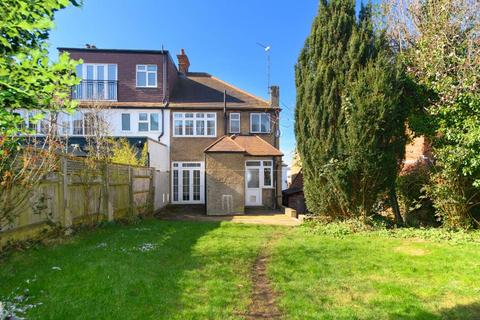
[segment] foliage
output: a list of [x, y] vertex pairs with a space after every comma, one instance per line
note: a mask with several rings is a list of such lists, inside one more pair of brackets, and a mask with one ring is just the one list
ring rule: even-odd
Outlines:
[[[55, 113], [61, 111], [70, 112], [76, 105], [69, 100], [70, 87], [78, 82], [74, 74], [76, 62], [69, 59], [68, 55], [61, 55], [58, 61], [53, 63], [49, 60], [46, 42], [49, 31], [53, 25], [53, 14], [71, 3], [78, 5], [75, 1], [61, 0], [29, 1], [20, 0], [5, 0], [0, 2], [0, 94], [0, 230], [11, 224], [30, 195], [31, 187], [39, 183], [46, 173], [56, 170], [58, 163], [57, 152], [61, 149], [55, 126]], [[44, 117], [43, 133], [44, 137], [39, 140], [29, 135], [37, 133], [27, 126], [18, 112], [19, 108], [26, 112], [35, 110], [39, 113], [31, 119], [30, 125], [34, 125]]]
[[389, 34], [410, 74], [417, 82], [425, 87], [429, 96], [428, 105], [411, 116], [410, 127], [419, 135], [426, 135], [432, 143], [433, 150], [436, 160], [431, 182], [427, 189], [427, 194], [433, 199], [435, 207], [445, 224], [452, 227], [470, 227], [479, 224], [480, 210], [480, 112], [480, 42], [478, 38], [480, 31], [480, 2], [473, 0], [439, 0], [435, 1], [419, 0], [398, 1], [390, 0], [385, 3]]
[[409, 167], [404, 168], [400, 176], [398, 177], [396, 182], [400, 205], [405, 217], [405, 221], [408, 226], [418, 227], [419, 226], [437, 226], [438, 223], [432, 203], [431, 199], [427, 196], [425, 187], [430, 184], [430, 165], [422, 162]]
[[383, 35], [374, 28], [371, 6], [362, 7], [359, 18], [356, 18], [354, 1], [346, 0], [320, 1], [320, 8], [313, 24], [311, 33], [306, 42], [296, 66], [297, 101], [295, 131], [305, 179], [304, 190], [309, 211], [341, 218], [360, 216], [365, 218], [373, 213], [373, 208], [380, 196], [388, 192], [393, 196], [394, 184], [404, 152], [405, 142], [405, 121], [410, 103], [406, 89], [409, 84], [388, 48]]
[[146, 144], [143, 149], [141, 157], [139, 159], [137, 149], [129, 143], [129, 141], [125, 138], [117, 140], [112, 140], [112, 153], [110, 161], [114, 163], [134, 165], [145, 165], [144, 155], [148, 149], [146, 149]]
[[71, 3], [78, 4], [74, 1], [63, 0], [28, 1], [21, 0], [3, 0], [0, 4], [0, 19], [2, 23], [0, 27], [0, 126], [1, 136], [12, 137], [19, 133], [24, 133], [28, 130], [23, 125], [23, 119], [12, 111], [19, 109], [51, 111], [63, 110], [68, 111], [73, 109], [75, 105], [69, 98], [71, 86], [78, 82], [74, 74], [76, 62], [70, 60], [67, 54], [62, 54], [57, 62], [53, 63], [49, 60], [46, 42], [50, 30], [53, 26], [53, 17], [55, 12], [67, 6]]

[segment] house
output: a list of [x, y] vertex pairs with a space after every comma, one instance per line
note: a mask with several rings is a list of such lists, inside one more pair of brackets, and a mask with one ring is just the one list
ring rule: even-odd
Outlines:
[[298, 214], [303, 214], [307, 212], [306, 204], [303, 189], [303, 174], [302, 169], [292, 177], [292, 181], [289, 187], [285, 190], [283, 190], [283, 205], [289, 208], [295, 209]]
[[178, 56], [179, 72], [168, 107], [171, 112], [171, 137], [170, 141], [171, 173], [171, 198], [173, 204], [203, 204], [208, 215], [242, 214], [250, 207], [278, 208], [281, 203], [281, 178], [282, 154], [279, 150], [279, 87], [271, 87], [271, 101], [266, 101], [231, 85], [207, 73], [189, 72], [190, 60], [183, 50]]
[[[171, 193], [161, 197], [168, 200], [174, 205], [193, 204], [205, 206], [205, 213], [213, 215], [242, 214], [250, 207], [277, 208], [281, 205], [282, 173], [282, 154], [279, 150], [279, 87], [271, 86], [271, 101], [264, 100], [204, 72], [191, 72], [189, 59], [184, 50], [177, 56], [178, 68], [167, 50], [143, 50], [99, 49], [93, 46], [86, 48], [59, 48], [59, 52], [68, 52], [73, 59], [84, 61], [77, 68], [77, 74], [82, 80], [72, 91], [72, 98], [79, 101], [79, 107], [73, 115], [61, 114], [57, 117], [60, 134], [68, 138], [70, 149], [78, 153], [87, 152], [81, 148], [92, 133], [92, 125], [99, 122], [106, 125], [106, 135], [117, 138], [125, 138], [140, 149], [147, 145], [150, 166], [171, 174], [168, 182]], [[45, 124], [39, 123], [37, 130], [40, 135]], [[25, 115], [27, 123], [30, 115]]]
[[76, 69], [77, 74], [82, 80], [72, 91], [72, 98], [79, 101], [79, 107], [73, 115], [59, 115], [59, 126], [62, 134], [68, 137], [69, 144], [81, 147], [92, 132], [91, 125], [97, 117], [101, 118], [105, 124], [108, 137], [127, 138], [131, 144], [140, 150], [147, 144], [150, 166], [162, 171], [169, 171], [169, 150], [170, 138], [168, 101], [173, 89], [173, 85], [178, 75], [178, 71], [168, 51], [164, 50], [135, 50], [113, 49], [98, 49], [92, 45], [85, 48], [58, 48], [59, 52], [68, 52], [73, 59], [83, 61]]

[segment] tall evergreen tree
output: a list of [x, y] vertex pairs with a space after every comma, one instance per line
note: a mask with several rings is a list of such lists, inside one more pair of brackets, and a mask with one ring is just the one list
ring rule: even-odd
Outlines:
[[369, 215], [379, 195], [392, 190], [405, 147], [405, 119], [408, 109], [403, 104], [401, 71], [397, 69], [394, 57], [390, 53], [382, 36], [373, 27], [371, 5], [363, 6], [357, 19], [354, 0], [322, 0], [310, 34], [296, 66], [297, 103], [295, 128], [299, 152], [302, 160], [305, 184], [304, 189], [309, 210], [316, 213], [343, 218]]

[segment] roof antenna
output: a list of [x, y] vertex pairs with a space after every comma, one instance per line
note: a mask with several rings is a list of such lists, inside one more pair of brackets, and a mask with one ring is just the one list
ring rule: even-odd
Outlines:
[[270, 94], [271, 84], [270, 86], [271, 70], [271, 64], [270, 55], [271, 47], [269, 46], [264, 45], [261, 43], [257, 42], [257, 45], [263, 48], [266, 55], [267, 63], [267, 93]]

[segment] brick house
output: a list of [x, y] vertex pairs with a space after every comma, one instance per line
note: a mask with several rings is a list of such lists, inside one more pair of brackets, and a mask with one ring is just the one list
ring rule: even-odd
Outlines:
[[[282, 154], [279, 150], [279, 87], [271, 87], [271, 101], [266, 101], [206, 73], [189, 72], [190, 62], [183, 49], [178, 56], [178, 68], [167, 50], [145, 50], [99, 49], [93, 46], [85, 48], [58, 48], [60, 52], [68, 52], [73, 59], [84, 61], [77, 68], [77, 76], [83, 80], [72, 91], [72, 98], [79, 101], [79, 107], [74, 115], [60, 114], [57, 118], [60, 134], [66, 136], [71, 145], [82, 145], [91, 133], [92, 113], [94, 108], [100, 106], [101, 111], [99, 116], [108, 126], [108, 135], [117, 138], [126, 138], [139, 149], [148, 145], [149, 165], [159, 170], [170, 173], [169, 185], [170, 193], [161, 196], [173, 205], [196, 204], [205, 206], [206, 213], [211, 215], [243, 213], [247, 207], [277, 208], [281, 203], [281, 178]], [[30, 115], [25, 114], [27, 124]], [[37, 131], [41, 135], [41, 123]]]
[[183, 51], [178, 55], [180, 72], [169, 103], [171, 114], [171, 152], [172, 174], [171, 191], [173, 204], [204, 204], [208, 215], [243, 214], [248, 207], [258, 207], [277, 208], [281, 202], [281, 160], [282, 154], [279, 150], [279, 87], [271, 87], [271, 101], [265, 101], [208, 74], [189, 71], [190, 61]]
[[170, 84], [175, 83], [178, 76], [178, 71], [168, 51], [164, 50], [145, 50], [99, 49], [90, 46], [89, 48], [57, 48], [61, 52], [68, 52], [72, 59], [84, 61], [77, 68], [76, 73], [82, 80], [72, 91], [72, 98], [79, 101], [79, 107], [74, 115], [60, 115], [59, 120], [61, 133], [67, 136], [70, 145], [82, 146], [90, 132], [89, 124], [93, 112], [97, 112], [107, 125], [108, 135], [117, 138], [127, 138], [129, 142], [140, 150], [147, 144], [149, 157], [149, 165], [163, 171], [169, 170], [169, 120], [170, 116], [167, 104], [173, 88]]

